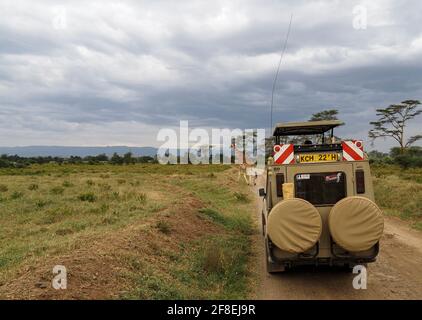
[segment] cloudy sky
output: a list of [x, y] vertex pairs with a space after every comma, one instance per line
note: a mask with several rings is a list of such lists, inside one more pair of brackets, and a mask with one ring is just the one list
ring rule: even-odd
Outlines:
[[[159, 129], [177, 127], [180, 120], [189, 120], [190, 127], [219, 128], [268, 128], [272, 83], [291, 14], [294, 19], [276, 90], [274, 119], [278, 121], [306, 120], [311, 114], [327, 108], [339, 108], [340, 117], [347, 124], [338, 131], [344, 136], [366, 139], [370, 121], [375, 119], [375, 109], [407, 99], [422, 99], [422, 3], [418, 1], [389, 0], [381, 1], [272, 1], [268, 0], [210, 1], [187, 0], [183, 1], [105, 1], [1, 0], [0, 8], [0, 146], [48, 145], [107, 145], [160, 146], [155, 137]], [[394, 141], [377, 141], [376, 149], [386, 150]], [[409, 134], [415, 134], [421, 131], [416, 119], [409, 127]], [[367, 11], [367, 24], [365, 29], [361, 19], [362, 7]]]

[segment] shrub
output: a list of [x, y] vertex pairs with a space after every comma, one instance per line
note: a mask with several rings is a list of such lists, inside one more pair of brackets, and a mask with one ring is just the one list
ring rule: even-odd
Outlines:
[[72, 187], [74, 185], [72, 183], [68, 181], [64, 181], [62, 184], [62, 186], [68, 188], [68, 187]]
[[67, 235], [71, 234], [74, 232], [70, 229], [66, 228], [64, 229], [59, 229], [55, 231], [56, 235], [64, 236]]
[[10, 198], [13, 199], [17, 199], [22, 198], [24, 194], [23, 193], [18, 191], [14, 191], [11, 195]]
[[205, 272], [210, 273], [214, 273], [220, 276], [224, 275], [228, 275], [229, 273], [234, 271], [234, 267], [238, 262], [237, 256], [239, 255], [239, 251], [235, 249], [218, 242], [219, 241], [214, 241], [207, 244], [203, 251], [202, 264], [202, 268]]
[[377, 158], [369, 159], [369, 163], [372, 165], [381, 165], [379, 166], [386, 165], [390, 165], [394, 164], [394, 159], [388, 156], [386, 156], [382, 158]]
[[408, 154], [402, 154], [404, 155], [399, 155], [394, 158], [394, 161], [404, 169], [407, 169], [412, 167], [414, 168], [418, 168], [422, 167], [422, 157]]
[[28, 186], [28, 189], [32, 191], [35, 190], [37, 190], [39, 188], [38, 184], [32, 184]]
[[101, 223], [104, 225], [111, 225], [116, 223], [117, 221], [118, 223], [118, 218], [116, 216], [112, 215], [108, 215], [103, 218]]
[[243, 202], [249, 202], [250, 200], [247, 195], [242, 193], [236, 192], [235, 191], [234, 196], [236, 199], [237, 200]]
[[110, 207], [108, 203], [103, 203], [102, 205], [101, 203], [100, 209], [101, 213], [107, 212], [108, 211]]
[[86, 183], [88, 186], [92, 186], [95, 185], [94, 181], [90, 179], [86, 181]]
[[221, 224], [226, 225], [227, 225], [228, 221], [227, 221], [226, 217], [219, 212], [213, 209], [209, 208], [203, 208], [199, 210], [200, 213], [205, 215], [209, 217], [214, 221]]
[[83, 194], [80, 194], [78, 197], [78, 199], [82, 201], [93, 202], [97, 199], [96, 198], [95, 194], [91, 193], [87, 193]]
[[161, 204], [155, 203], [150, 206], [150, 211], [155, 213], [158, 212], [162, 211], [162, 210], [166, 207]]
[[222, 256], [223, 254], [221, 248], [215, 247], [207, 246], [204, 253], [203, 262], [203, 268], [206, 272], [221, 273], [224, 271]]
[[35, 203], [36, 207], [41, 208], [48, 204], [48, 202], [43, 200], [37, 200]]
[[55, 186], [57, 187], [53, 187], [50, 191], [52, 194], [56, 195], [60, 195], [64, 193], [64, 188], [59, 186]]
[[145, 193], [140, 193], [138, 196], [138, 198], [139, 202], [144, 203], [142, 204], [146, 203], [147, 197]]
[[169, 234], [171, 232], [171, 228], [169, 223], [161, 220], [157, 222], [156, 226], [159, 231], [165, 234]]
[[13, 166], [8, 160], [0, 159], [0, 168], [8, 168]]
[[110, 185], [106, 183], [102, 183], [98, 185], [100, 186], [99, 187], [104, 191], [110, 191], [111, 189], [111, 185]]
[[120, 184], [125, 184], [126, 182], [126, 180], [124, 179], [117, 179], [117, 183]]

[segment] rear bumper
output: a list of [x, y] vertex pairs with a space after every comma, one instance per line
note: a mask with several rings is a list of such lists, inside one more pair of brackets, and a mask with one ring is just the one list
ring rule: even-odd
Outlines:
[[295, 259], [283, 260], [276, 260], [271, 263], [282, 266], [288, 268], [299, 266], [347, 266], [351, 266], [355, 265], [371, 263], [376, 261], [376, 258], [372, 259], [343, 259], [321, 258], [314, 258], [316, 259], [304, 260]]
[[331, 242], [331, 255], [328, 257], [323, 257], [319, 256], [319, 252], [318, 243], [308, 254], [300, 254], [285, 258], [276, 257], [273, 253], [272, 244], [267, 242], [267, 257], [270, 263], [276, 265], [286, 267], [290, 267], [306, 265], [321, 266], [335, 266], [354, 265], [370, 263], [376, 261], [376, 258], [379, 252], [379, 242], [365, 254], [353, 254], [345, 252], [344, 250], [338, 247], [335, 243]]

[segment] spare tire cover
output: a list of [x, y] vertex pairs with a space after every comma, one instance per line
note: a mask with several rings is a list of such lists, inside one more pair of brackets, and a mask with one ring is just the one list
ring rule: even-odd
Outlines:
[[321, 217], [318, 211], [312, 204], [305, 200], [297, 198], [283, 200], [276, 204], [269, 214], [267, 225], [267, 232], [272, 242], [279, 248], [287, 252], [298, 253], [304, 252], [313, 247], [320, 237], [322, 228], [322, 222]]
[[331, 235], [336, 243], [345, 249], [352, 252], [356, 252], [368, 250], [378, 242], [383, 233], [384, 225], [384, 221], [382, 212], [374, 202], [367, 198], [356, 196], [351, 196], [343, 199], [336, 203], [329, 213], [328, 222]]

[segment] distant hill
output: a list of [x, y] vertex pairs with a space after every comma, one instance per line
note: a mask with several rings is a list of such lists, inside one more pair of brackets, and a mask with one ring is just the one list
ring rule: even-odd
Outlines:
[[157, 149], [152, 147], [136, 147], [118, 146], [96, 147], [61, 146], [26, 146], [22, 147], [0, 147], [0, 154], [17, 155], [23, 157], [52, 156], [63, 157], [78, 156], [82, 157], [89, 156], [93, 156], [101, 154], [105, 154], [109, 156], [116, 152], [120, 155], [130, 152], [135, 156], [155, 156], [157, 152]]

